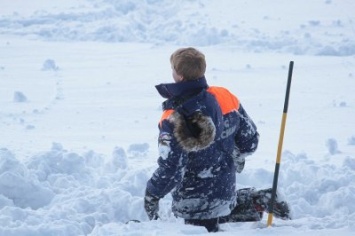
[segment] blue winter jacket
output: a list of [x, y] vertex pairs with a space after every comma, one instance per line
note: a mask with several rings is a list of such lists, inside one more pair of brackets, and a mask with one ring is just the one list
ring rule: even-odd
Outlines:
[[160, 134], [158, 143], [160, 156], [158, 160], [158, 167], [147, 184], [147, 192], [158, 198], [162, 198], [171, 191], [173, 199], [172, 208], [174, 214], [185, 219], [209, 219], [228, 215], [236, 203], [236, 171], [232, 156], [234, 149], [243, 155], [252, 153], [256, 150], [259, 136], [255, 125], [246, 113], [236, 97], [223, 87], [209, 87], [205, 78], [203, 77], [197, 80], [177, 83], [161, 84], [156, 86], [158, 91], [166, 100], [163, 104], [163, 115], [159, 125]]

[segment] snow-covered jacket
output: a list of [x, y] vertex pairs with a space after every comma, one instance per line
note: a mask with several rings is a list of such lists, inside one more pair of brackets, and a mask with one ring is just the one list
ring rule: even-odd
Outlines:
[[205, 78], [203, 77], [197, 80], [177, 83], [161, 84], [156, 86], [158, 91], [166, 100], [163, 104], [163, 114], [159, 126], [160, 131], [158, 144], [159, 150], [158, 167], [147, 184], [147, 192], [160, 199], [171, 191], [173, 196], [172, 210], [175, 215], [187, 219], [208, 219], [228, 215], [235, 204], [236, 194], [235, 184], [236, 180], [236, 171], [232, 156], [233, 150], [237, 150], [243, 155], [252, 153], [256, 150], [259, 136], [256, 127], [243, 108], [237, 98], [226, 89], [221, 87], [209, 87]]

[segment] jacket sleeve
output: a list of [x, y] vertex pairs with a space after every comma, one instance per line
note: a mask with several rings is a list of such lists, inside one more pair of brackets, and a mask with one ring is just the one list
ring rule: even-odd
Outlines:
[[236, 134], [235, 139], [235, 143], [237, 148], [240, 153], [240, 155], [246, 156], [252, 154], [257, 148], [259, 140], [259, 134], [257, 130], [256, 126], [252, 120], [248, 115], [242, 106], [242, 105], [239, 106], [238, 112], [240, 116], [240, 127]]
[[159, 141], [158, 139], [159, 150], [158, 167], [155, 171], [152, 176], [148, 181], [146, 190], [152, 195], [161, 198], [170, 192], [182, 178], [182, 172], [185, 160], [184, 155], [181, 148], [177, 144], [176, 139], [173, 137], [171, 124], [166, 120], [162, 122], [162, 126], [160, 130]]

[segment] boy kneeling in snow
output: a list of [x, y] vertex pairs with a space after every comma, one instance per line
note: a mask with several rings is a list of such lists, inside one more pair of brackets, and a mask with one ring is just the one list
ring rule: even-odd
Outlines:
[[[161, 84], [156, 87], [161, 96], [167, 99], [163, 104], [163, 114], [159, 125], [160, 133], [158, 142], [160, 154], [158, 161], [159, 166], [147, 184], [145, 200], [145, 209], [150, 220], [158, 219], [159, 200], [171, 191], [173, 199], [172, 210], [175, 216], [185, 219], [185, 223], [206, 227], [209, 232], [216, 232], [219, 228], [219, 223], [251, 221], [260, 221], [264, 211], [268, 212], [269, 204], [271, 197], [271, 189], [257, 191], [253, 188], [236, 190], [236, 172], [240, 173], [244, 169], [245, 157], [253, 153], [257, 148], [259, 136], [255, 125], [242, 106], [238, 98], [223, 87], [209, 86], [204, 76], [206, 69], [205, 55], [193, 48], [181, 48], [174, 52], [170, 58], [174, 83]], [[274, 216], [284, 219], [289, 219], [289, 209], [286, 203], [276, 199], [273, 211]]]

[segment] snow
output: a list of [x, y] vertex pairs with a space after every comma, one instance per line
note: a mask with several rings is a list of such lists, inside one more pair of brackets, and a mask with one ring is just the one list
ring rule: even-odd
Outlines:
[[353, 12], [355, 2], [350, 0], [280, 1], [244, 1], [224, 0], [216, 1], [194, 0], [185, 1], [145, 0], [118, 1], [110, 0], [32, 0], [14, 0], [1, 3], [0, 15], [0, 235], [207, 235], [205, 228], [184, 225], [183, 220], [174, 218], [170, 210], [171, 195], [166, 196], [160, 203], [161, 220], [149, 222], [143, 208], [143, 199], [146, 182], [154, 171], [159, 153], [157, 142], [162, 99], [153, 86], [165, 82], [172, 82], [169, 60], [170, 54], [179, 47], [193, 46], [205, 53], [207, 60], [207, 78], [210, 85], [225, 86], [240, 98], [244, 107], [257, 124], [261, 137], [259, 148], [255, 154], [247, 157], [246, 168], [237, 177], [238, 187], [269, 188], [272, 184], [286, 85], [288, 64], [292, 59], [295, 63], [283, 148], [278, 188], [281, 195], [291, 204], [294, 219], [290, 221], [274, 219], [272, 227], [266, 227], [266, 216], [260, 223], [245, 223], [223, 224], [219, 235], [347, 235], [353, 235], [355, 231], [355, 76], [355, 18]]

